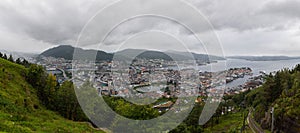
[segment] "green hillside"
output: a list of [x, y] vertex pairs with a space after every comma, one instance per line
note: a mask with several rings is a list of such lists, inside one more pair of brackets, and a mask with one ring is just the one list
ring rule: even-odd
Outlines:
[[255, 108], [254, 117], [257, 122], [262, 126], [262, 128], [270, 130], [271, 128], [271, 116], [270, 112], [272, 107], [274, 108], [274, 130], [277, 132], [300, 132], [300, 117], [299, 119], [300, 113], [300, 65], [297, 65], [293, 70], [286, 69], [279, 71], [274, 75], [269, 75], [266, 79], [266, 83], [261, 87], [247, 94], [246, 99], [247, 104]]
[[24, 67], [20, 65], [16, 64], [0, 58], [0, 131], [9, 132], [98, 132], [88, 125], [88, 124], [71, 121], [66, 119], [62, 117], [57, 113], [46, 109], [41, 103], [37, 95], [37, 91], [26, 81], [25, 76], [28, 70]]

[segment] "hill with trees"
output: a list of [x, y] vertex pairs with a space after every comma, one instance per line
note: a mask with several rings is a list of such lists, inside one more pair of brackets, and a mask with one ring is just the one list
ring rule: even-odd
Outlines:
[[274, 131], [283, 132], [300, 132], [300, 65], [297, 65], [293, 70], [285, 69], [279, 71], [274, 75], [270, 74], [266, 79], [266, 83], [261, 87], [251, 92], [246, 95], [246, 102], [248, 106], [251, 106], [255, 108], [254, 115], [255, 120], [265, 129], [271, 130], [272, 118], [270, 113], [273, 106], [274, 108], [274, 120], [275, 118], [274, 127]]
[[[58, 87], [55, 76], [46, 74], [41, 66], [30, 64], [20, 60], [14, 61], [13, 58], [6, 58], [1, 54], [0, 63], [0, 131], [9, 132], [101, 132], [103, 131], [93, 129], [88, 123], [82, 121], [88, 121], [82, 112], [76, 99], [73, 87], [71, 82], [66, 82], [62, 85]], [[13, 62], [18, 62], [18, 64]]]
[[[109, 53], [102, 51], [98, 50], [86, 50], [81, 48], [77, 48], [67, 45], [60, 45], [60, 46], [49, 49], [40, 54], [40, 58], [42, 56], [48, 57], [63, 58], [68, 60], [72, 60], [73, 58], [74, 53], [75, 51], [82, 56], [79, 57], [80, 59], [93, 60], [96, 56], [96, 61], [109, 61], [113, 59], [113, 58], [118, 59], [127, 60], [125, 59], [130, 59], [131, 55], [133, 55], [137, 54], [138, 59], [139, 58], [148, 59], [163, 59], [168, 61], [177, 60], [188, 60], [192, 57], [200, 63], [205, 63], [214, 61], [219, 60], [225, 60], [225, 58], [220, 57], [211, 55], [181, 52], [175, 51], [170, 52], [170, 51], [165, 52], [149, 50], [135, 49], [127, 49], [113, 53]], [[115, 58], [114, 55], [118, 55]], [[191, 54], [191, 57], [186, 55], [190, 55]], [[174, 58], [176, 59], [171, 59]]]

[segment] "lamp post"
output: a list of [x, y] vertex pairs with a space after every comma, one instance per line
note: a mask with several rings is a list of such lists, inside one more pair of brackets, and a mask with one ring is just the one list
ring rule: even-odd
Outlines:
[[271, 132], [274, 132], [274, 107], [272, 107], [271, 111], [272, 117], [271, 128]]

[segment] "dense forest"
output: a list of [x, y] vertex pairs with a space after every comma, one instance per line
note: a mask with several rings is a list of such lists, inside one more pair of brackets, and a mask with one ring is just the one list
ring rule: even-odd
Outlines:
[[261, 87], [248, 93], [246, 96], [246, 102], [249, 107], [252, 106], [254, 109], [254, 117], [257, 122], [265, 129], [271, 130], [272, 119], [271, 112], [271, 108], [274, 107], [274, 131], [281, 132], [300, 132], [300, 72], [300, 65], [297, 65], [293, 70], [285, 69], [278, 71], [275, 75], [271, 74], [266, 77], [266, 83]]

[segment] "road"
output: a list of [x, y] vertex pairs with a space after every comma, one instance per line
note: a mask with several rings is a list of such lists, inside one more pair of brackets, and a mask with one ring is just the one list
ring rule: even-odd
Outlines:
[[260, 126], [255, 123], [255, 121], [251, 116], [252, 110], [250, 110], [247, 118], [247, 122], [248, 122], [251, 129], [253, 133], [265, 133], [265, 132]]
[[57, 68], [58, 70], [62, 71], [64, 77], [67, 81], [69, 79], [66, 75], [65, 71], [63, 69]]

